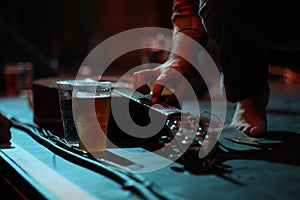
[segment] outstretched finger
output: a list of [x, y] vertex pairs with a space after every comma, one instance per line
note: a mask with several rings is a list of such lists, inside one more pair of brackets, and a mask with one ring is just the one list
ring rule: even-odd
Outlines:
[[164, 88], [164, 86], [159, 83], [155, 83], [153, 88], [152, 95], [152, 102], [153, 104], [158, 102], [161, 96], [161, 94]]

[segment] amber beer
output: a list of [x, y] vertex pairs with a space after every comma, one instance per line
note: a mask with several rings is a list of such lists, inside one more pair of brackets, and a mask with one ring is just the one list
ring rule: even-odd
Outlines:
[[13, 96], [18, 95], [20, 88], [18, 81], [18, 78], [21, 72], [21, 70], [17, 68], [5, 67], [4, 70], [4, 75], [6, 90], [6, 95], [9, 96]]
[[29, 62], [24, 62], [26, 63], [21, 62], [17, 62], [15, 63], [8, 63], [4, 66], [3, 71], [6, 89], [6, 95], [9, 96], [27, 95], [32, 86], [33, 71], [32, 64]]
[[110, 112], [110, 106], [111, 98], [110, 94], [98, 94], [94, 97], [92, 94], [82, 93], [77, 93], [77, 96], [74, 96], [73, 101], [73, 109], [74, 119], [78, 135], [80, 149], [90, 152], [98, 152], [106, 150], [106, 139], [108, 123]]

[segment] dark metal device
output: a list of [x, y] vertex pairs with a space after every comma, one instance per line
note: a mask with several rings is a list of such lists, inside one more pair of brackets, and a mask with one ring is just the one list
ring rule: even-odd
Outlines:
[[146, 126], [151, 122], [149, 115], [149, 111], [152, 111], [151, 117], [157, 120], [162, 120], [165, 125], [159, 132], [150, 137], [143, 137], [143, 133], [135, 133], [138, 137], [133, 136], [127, 133], [120, 128], [113, 115], [110, 115], [107, 134], [109, 141], [108, 143], [112, 144], [118, 147], [141, 147], [145, 148], [149, 150], [154, 150], [164, 145], [159, 142], [161, 137], [165, 135], [169, 130], [166, 124], [168, 119], [172, 116], [177, 115], [181, 116], [181, 111], [177, 108], [170, 105], [164, 102], [159, 102], [160, 106], [158, 107], [153, 107], [151, 101], [151, 96], [136, 92], [133, 93], [131, 89], [113, 89], [113, 100], [117, 106], [127, 106], [129, 110], [130, 116], [133, 121], [136, 125], [141, 127]]

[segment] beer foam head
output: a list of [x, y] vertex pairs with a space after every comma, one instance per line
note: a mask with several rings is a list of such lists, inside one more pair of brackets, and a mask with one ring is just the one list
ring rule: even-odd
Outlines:
[[109, 97], [111, 94], [112, 83], [110, 82], [100, 82], [92, 80], [84, 80], [80, 81], [76, 81], [74, 82], [73, 91], [73, 96], [79, 98], [89, 98], [93, 97], [94, 98], [100, 98]]

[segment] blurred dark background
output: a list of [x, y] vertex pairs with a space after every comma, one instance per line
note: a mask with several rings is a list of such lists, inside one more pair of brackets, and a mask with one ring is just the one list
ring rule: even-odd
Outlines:
[[[17, 62], [32, 61], [34, 68], [34, 79], [59, 75], [75, 75], [79, 67], [83, 60], [93, 48], [104, 40], [116, 34], [133, 28], [154, 26], [157, 27], [172, 28], [171, 17], [173, 0], [64, 0], [11, 0], [7, 1], [1, 0], [0, 7], [0, 93], [4, 92], [4, 84], [2, 68], [8, 62]], [[299, 33], [294, 31], [298, 21], [298, 11], [296, 6], [291, 10], [282, 11], [281, 4], [278, 4], [278, 10], [272, 11], [277, 13], [280, 12], [279, 18], [275, 20], [274, 26], [278, 27], [278, 31], [271, 34], [282, 38], [282, 33], [290, 35], [284, 38], [296, 44], [300, 44]], [[271, 49], [270, 64], [278, 66], [291, 68], [299, 72], [300, 67], [300, 49], [298, 45], [296, 48], [287, 50], [278, 48]], [[122, 71], [141, 64], [141, 57], [140, 52], [131, 52], [112, 63], [118, 70]], [[283, 16], [292, 15], [286, 19], [294, 19], [287, 23]], [[285, 29], [285, 23], [291, 24], [292, 29]], [[273, 16], [272, 12], [267, 15]]]
[[[172, 28], [171, 19], [172, 0], [153, 0], [149, 1], [133, 0], [58, 0], [14, 0], [6, 1], [2, 0], [0, 4], [0, 84], [0, 90], [4, 91], [3, 74], [2, 69], [6, 62], [31, 61], [34, 67], [34, 79], [65, 74], [74, 74], [87, 54], [97, 45], [107, 38], [123, 31], [134, 28], [152, 26]], [[133, 53], [121, 59], [122, 63], [114, 62], [115, 65], [121, 65], [126, 68], [140, 63], [140, 56]]]

